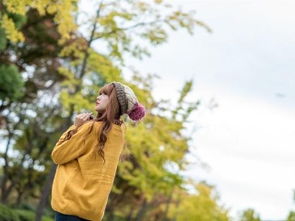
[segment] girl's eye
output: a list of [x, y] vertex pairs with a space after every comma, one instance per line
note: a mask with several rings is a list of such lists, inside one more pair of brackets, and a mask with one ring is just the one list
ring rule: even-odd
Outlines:
[[99, 92], [99, 96], [100, 95], [104, 94], [102, 95], [108, 95], [104, 92]]

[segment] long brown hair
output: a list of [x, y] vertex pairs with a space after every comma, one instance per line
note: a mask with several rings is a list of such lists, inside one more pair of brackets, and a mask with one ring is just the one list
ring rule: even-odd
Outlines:
[[[105, 85], [99, 90], [99, 93], [103, 93], [109, 96], [109, 101], [104, 112], [98, 112], [97, 116], [93, 119], [92, 120], [93, 122], [91, 126], [88, 134], [90, 134], [93, 128], [94, 123], [102, 120], [102, 124], [99, 132], [98, 145], [98, 152], [105, 162], [104, 153], [103, 148], [104, 150], [104, 144], [106, 143], [107, 139], [107, 135], [110, 130], [111, 130], [112, 124], [113, 123], [114, 123], [118, 125], [124, 124], [122, 120], [120, 120], [120, 116], [122, 115], [120, 106], [117, 97], [116, 91], [113, 85], [113, 84], [110, 83]], [[62, 142], [71, 138], [71, 136], [77, 132], [77, 128], [74, 129], [69, 131], [68, 131], [65, 137], [62, 141]], [[123, 160], [122, 159], [127, 156], [120, 156], [120, 160]]]

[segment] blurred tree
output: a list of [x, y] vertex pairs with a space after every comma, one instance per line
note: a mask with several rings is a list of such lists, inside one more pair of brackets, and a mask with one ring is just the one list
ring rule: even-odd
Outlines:
[[[55, 93], [51, 90], [55, 83], [62, 80], [62, 76], [57, 72], [56, 68], [60, 65], [58, 60], [62, 60], [58, 56], [60, 48], [57, 43], [59, 36], [55, 26], [52, 22], [52, 15], [47, 15], [40, 17], [36, 10], [29, 10], [26, 15], [25, 23], [23, 23], [20, 29], [25, 37], [24, 44], [20, 43], [14, 43], [8, 37], [6, 40], [5, 50], [0, 51], [0, 59], [1, 63], [6, 64], [1, 66], [0, 70], [1, 78], [1, 94], [2, 128], [6, 128], [6, 133], [2, 136], [7, 139], [7, 144], [4, 152], [2, 156], [4, 160], [3, 175], [1, 181], [1, 198], [2, 202], [6, 202], [12, 190], [22, 177], [14, 176], [13, 171], [9, 169], [10, 163], [14, 159], [7, 155], [12, 151], [13, 143], [18, 139], [19, 131], [23, 130], [27, 127], [34, 126], [26, 123], [31, 121], [32, 115], [27, 113], [33, 113], [41, 117], [45, 117], [44, 108], [39, 114], [37, 108], [41, 109], [42, 103], [45, 104], [49, 94], [45, 95], [44, 91]], [[18, 173], [22, 172], [24, 168], [22, 164], [30, 160], [30, 154], [33, 150], [28, 150], [29, 152], [23, 155], [23, 159], [18, 162], [19, 168]], [[2, 13], [12, 14], [12, 17], [18, 17], [8, 11], [2, 4]], [[36, 139], [40, 138], [40, 144], [44, 136], [37, 136], [36, 130], [32, 137]], [[56, 105], [53, 109], [61, 110]], [[33, 146], [28, 147], [31, 149], [39, 147]], [[54, 48], [45, 52], [44, 49]], [[42, 132], [46, 135], [46, 130]], [[56, 114], [60, 115], [60, 111]], [[23, 135], [26, 132], [22, 131]], [[18, 24], [16, 27], [20, 27]], [[15, 146], [13, 149], [17, 149]]]
[[181, 221], [188, 221], [186, 220], [195, 221], [200, 221], [198, 220], [207, 221], [229, 221], [230, 219], [228, 214], [228, 210], [217, 204], [219, 198], [213, 190], [213, 187], [209, 186], [204, 183], [196, 183], [192, 182], [192, 186], [194, 187], [194, 193], [189, 194], [185, 191], [181, 190], [175, 195], [177, 195], [175, 199], [178, 203], [173, 206], [169, 214], [170, 220]]
[[294, 211], [290, 211], [287, 218], [287, 221], [295, 221], [295, 212]]
[[1, 100], [0, 112], [2, 112], [5, 107], [4, 103], [10, 103], [16, 100], [23, 95], [22, 91], [24, 84], [23, 80], [20, 75], [16, 66], [11, 64], [9, 65], [1, 64], [0, 67], [0, 102]]
[[[36, 1], [32, 0], [25, 0], [27, 1], [17, 0], [13, 1], [7, 0], [3, 0], [0, 4], [0, 8], [1, 12], [0, 21], [1, 27], [4, 31], [7, 39], [13, 43], [16, 43], [20, 41], [24, 41], [25, 37], [22, 31], [18, 30], [20, 22], [19, 20], [16, 21], [13, 17], [19, 17], [26, 16], [28, 12], [32, 9], [36, 9], [41, 17], [46, 14], [53, 14], [54, 16], [53, 20], [58, 25], [57, 29], [61, 36], [60, 43], [70, 38], [70, 33], [76, 29], [76, 25], [72, 16], [72, 12], [77, 10], [77, 0], [63, 0], [56, 2], [45, 0]], [[13, 14], [14, 16], [12, 17], [8, 14]]]
[[259, 216], [255, 211], [254, 209], [248, 209], [244, 211], [243, 212], [240, 218], [240, 221], [261, 221], [260, 217]]

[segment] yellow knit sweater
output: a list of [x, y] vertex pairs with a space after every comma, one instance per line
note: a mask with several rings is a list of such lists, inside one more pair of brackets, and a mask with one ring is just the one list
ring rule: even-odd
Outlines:
[[102, 122], [95, 122], [91, 133], [87, 135], [93, 121], [89, 121], [80, 126], [77, 131], [69, 140], [59, 143], [69, 130], [75, 128], [74, 124], [64, 132], [55, 146], [51, 154], [52, 161], [58, 165], [53, 182], [51, 196], [51, 203], [52, 209], [64, 214], [75, 215], [88, 220], [95, 221], [101, 221], [104, 215], [105, 209], [115, 176], [120, 155], [124, 146], [125, 138], [125, 124], [120, 125], [112, 124], [112, 128], [108, 134], [108, 138], [105, 144], [104, 149], [105, 164], [103, 164], [103, 160], [97, 152], [98, 138], [99, 130]]

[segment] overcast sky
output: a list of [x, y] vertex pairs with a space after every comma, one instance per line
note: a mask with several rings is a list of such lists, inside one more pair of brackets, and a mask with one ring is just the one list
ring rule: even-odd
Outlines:
[[[188, 0], [173, 0], [184, 8], [196, 10], [198, 18], [210, 26], [213, 30], [212, 34], [207, 33], [203, 28], [197, 28], [195, 36], [190, 36], [184, 32], [177, 32], [170, 36], [168, 43], [152, 50], [152, 57], [139, 62], [132, 60], [131, 63], [144, 73], [158, 73], [162, 78], [157, 81], [154, 95], [175, 100], [182, 83], [186, 80], [194, 79], [194, 89], [191, 99], [196, 98], [203, 102], [201, 107], [192, 117], [198, 129], [194, 136], [194, 153], [210, 166], [210, 171], [194, 166], [186, 173], [198, 181], [204, 179], [215, 186], [221, 197], [221, 202], [231, 209], [231, 215], [236, 217], [242, 210], [250, 207], [255, 209], [264, 220], [285, 219], [290, 209], [295, 209], [292, 190], [295, 189], [295, 142], [294, 138], [295, 126], [295, 19], [295, 2], [291, 0], [215, 0], [200, 1]], [[207, 107], [212, 97], [218, 103], [219, 107], [210, 111]]]

